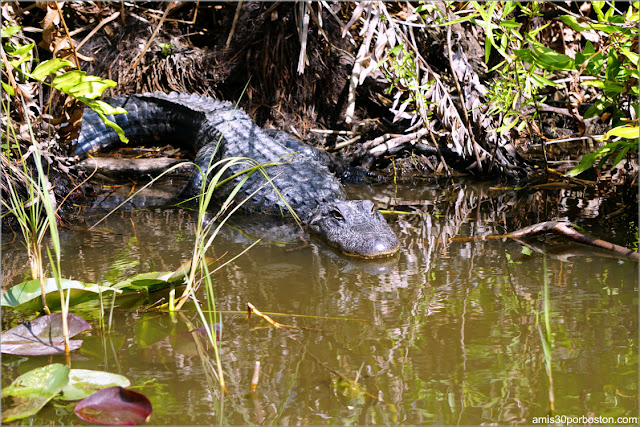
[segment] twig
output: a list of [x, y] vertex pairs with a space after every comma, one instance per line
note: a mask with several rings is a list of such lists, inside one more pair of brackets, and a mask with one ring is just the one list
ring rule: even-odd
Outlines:
[[410, 134], [400, 136], [390, 139], [386, 142], [382, 142], [368, 151], [375, 156], [379, 156], [389, 149], [403, 144], [422, 137], [429, 133], [429, 131], [426, 127], [419, 130]]
[[110, 22], [114, 20], [119, 16], [120, 16], [120, 12], [118, 11], [113, 14], [109, 17], [101, 21], [84, 39], [80, 42], [76, 48], [77, 49], [79, 50], [83, 45], [105, 25]]
[[338, 130], [318, 129], [309, 129], [309, 131], [316, 133], [322, 134], [343, 135], [354, 135], [358, 132], [346, 130]]
[[225, 46], [226, 49], [230, 48], [229, 47], [234, 34], [241, 10], [243, 2], [244, 1], [239, 1], [237, 5], [236, 10], [232, 24]]
[[164, 21], [170, 10], [173, 9], [176, 3], [172, 2], [167, 5], [167, 6], [159, 22], [151, 36], [144, 47], [141, 53], [134, 63], [132, 64], [131, 69], [135, 69], [145, 54], [163, 24]]
[[360, 140], [361, 139], [361, 135], [360, 135], [355, 136], [355, 137], [339, 143], [334, 146], [330, 151], [335, 151], [341, 149], [350, 145]]
[[53, 3], [55, 4], [61, 21], [65, 30], [68, 41], [71, 49], [74, 55], [76, 62], [76, 66], [80, 71], [81, 67], [80, 66], [77, 52], [72, 40], [68, 29], [61, 10], [60, 6], [57, 1]]

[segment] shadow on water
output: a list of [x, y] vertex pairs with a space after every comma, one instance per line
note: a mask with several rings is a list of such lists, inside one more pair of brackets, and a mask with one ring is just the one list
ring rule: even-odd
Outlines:
[[[229, 393], [223, 400], [207, 367], [206, 339], [198, 346], [186, 332], [189, 321], [199, 328], [197, 313], [188, 309], [177, 315], [137, 309], [167, 297], [167, 291], [126, 295], [117, 299], [110, 332], [95, 327], [84, 335], [85, 345], [72, 357], [73, 368], [100, 369], [125, 375], [153, 401], [152, 424], [473, 424], [488, 423], [531, 424], [534, 417], [549, 415], [549, 384], [536, 315], [543, 310], [543, 252], [547, 256], [556, 414], [579, 416], [638, 416], [638, 265], [552, 236], [529, 239], [524, 244], [512, 240], [449, 242], [449, 237], [500, 234], [549, 219], [567, 219], [583, 227], [587, 233], [629, 247], [637, 246], [637, 199], [625, 211], [622, 199], [582, 189], [536, 191], [496, 190], [489, 185], [460, 182], [444, 185], [428, 182], [348, 189], [352, 197], [373, 199], [379, 208], [409, 212], [386, 216], [403, 243], [399, 256], [375, 262], [347, 258], [313, 241], [309, 247], [301, 248], [303, 231], [289, 225], [275, 224], [265, 229], [261, 219], [245, 219], [225, 228], [209, 257], [235, 256], [261, 235], [264, 240], [235, 262], [214, 273], [216, 305], [223, 313], [222, 361]], [[61, 231], [63, 276], [90, 282], [114, 282], [145, 271], [173, 271], [191, 256], [195, 214], [183, 209], [158, 209], [116, 212], [92, 230], [86, 229], [105, 214], [96, 207], [80, 212], [76, 229]], [[24, 252], [18, 242], [2, 246], [3, 289], [20, 282], [28, 274]], [[3, 356], [3, 387], [23, 372], [51, 362], [43, 357], [24, 358]], [[34, 418], [34, 423], [76, 423], [71, 406], [49, 405]], [[247, 301], [291, 329], [276, 330], [255, 316], [245, 321]], [[255, 360], [263, 366], [256, 394], [248, 393]], [[20, 313], [3, 310], [3, 330], [19, 322]], [[375, 402], [326, 368], [345, 375], [379, 400]], [[76, 307], [75, 312], [95, 320], [96, 302]]]

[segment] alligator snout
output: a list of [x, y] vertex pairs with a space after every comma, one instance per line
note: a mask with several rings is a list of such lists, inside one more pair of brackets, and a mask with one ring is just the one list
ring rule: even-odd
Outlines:
[[368, 200], [344, 200], [323, 204], [316, 209], [309, 223], [309, 229], [311, 233], [342, 252], [348, 255], [366, 258], [377, 258], [390, 256], [398, 252], [400, 246], [398, 238], [382, 216], [375, 208], [372, 202]]

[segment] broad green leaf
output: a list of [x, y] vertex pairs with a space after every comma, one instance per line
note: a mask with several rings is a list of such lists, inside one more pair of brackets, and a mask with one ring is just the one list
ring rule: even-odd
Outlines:
[[88, 98], [96, 91], [96, 87], [90, 85], [86, 85], [86, 83], [95, 83], [105, 87], [101, 90], [118, 85], [113, 81], [108, 79], [104, 80], [96, 76], [86, 75], [86, 72], [78, 70], [72, 70], [54, 78], [52, 85], [53, 87], [63, 92], [72, 94], [77, 97], [81, 96]]
[[35, 414], [50, 400], [63, 389], [62, 388], [69, 382], [69, 367], [59, 364], [52, 364], [32, 370], [20, 376], [9, 386], [2, 390], [2, 398], [13, 396], [13, 404], [8, 410], [3, 404], [2, 421], [7, 422], [28, 417]]
[[636, 139], [640, 138], [640, 130], [638, 126], [632, 126], [626, 125], [628, 126], [622, 126], [614, 128], [607, 132], [600, 140], [607, 140], [612, 138], [610, 137], [620, 137], [630, 139]]
[[[1, 305], [11, 307], [18, 310], [30, 310], [37, 311], [42, 309], [40, 281], [36, 280], [31, 280], [14, 286], [2, 294], [0, 301]], [[86, 284], [77, 280], [61, 279], [61, 286], [65, 293], [65, 299], [67, 291], [70, 291], [70, 306], [72, 306], [91, 299], [99, 297], [100, 293], [113, 292], [121, 292], [117, 289], [93, 284]], [[47, 304], [51, 309], [56, 309], [60, 307], [60, 297], [55, 278], [47, 278], [45, 281], [45, 288]]]
[[9, 38], [21, 30], [21, 26], [10, 26], [1, 30], [1, 34], [0, 38]]
[[54, 88], [78, 98], [83, 98], [92, 99], [100, 96], [105, 89], [109, 87], [113, 87], [117, 85], [117, 83], [111, 80], [103, 80], [96, 76], [90, 76], [86, 75], [86, 72], [78, 70], [72, 70], [54, 78], [52, 85]]
[[[168, 272], [152, 272], [142, 273], [117, 283], [112, 287], [119, 289], [129, 289], [138, 290], [145, 289], [156, 290], [173, 285], [180, 285], [186, 283], [186, 278], [190, 271], [191, 267], [191, 260], [190, 260], [183, 263], [177, 270]], [[209, 266], [215, 261], [211, 258], [207, 258], [206, 260]]]
[[[612, 167], [615, 167], [622, 159], [633, 146], [632, 144], [628, 144], [621, 149], [616, 156], [616, 157], [612, 163]], [[635, 149], [637, 152], [637, 143]]]
[[118, 386], [125, 388], [130, 386], [131, 382], [125, 377], [121, 375], [96, 370], [76, 369], [71, 369], [69, 373], [69, 381], [61, 391], [61, 395], [56, 398], [69, 401], [77, 400], [81, 400], [87, 397], [96, 391], [107, 387]]
[[60, 69], [66, 67], [76, 67], [73, 63], [67, 60], [58, 58], [53, 58], [53, 59], [45, 61], [40, 64], [35, 68], [30, 76], [37, 80], [42, 81], [48, 76], [55, 73]]
[[114, 288], [119, 289], [132, 289], [136, 290], [149, 289], [159, 285], [167, 286], [170, 284], [167, 280], [174, 272], [148, 272], [146, 273], [142, 273], [121, 281], [113, 285]]
[[118, 84], [111, 80], [106, 80], [104, 81], [84, 81], [75, 85], [69, 89], [69, 94], [77, 98], [82, 98], [93, 99], [99, 97], [107, 88], [114, 87]]

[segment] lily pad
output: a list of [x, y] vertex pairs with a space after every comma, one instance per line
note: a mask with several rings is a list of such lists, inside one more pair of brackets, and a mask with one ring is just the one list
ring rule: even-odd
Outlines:
[[[0, 350], [3, 353], [28, 356], [57, 354], [64, 353], [64, 340], [62, 328], [62, 313], [54, 313], [22, 324], [2, 333]], [[86, 330], [92, 328], [82, 317], [69, 313], [67, 319], [70, 338]], [[70, 351], [78, 349], [82, 345], [82, 340], [70, 340]]]
[[96, 391], [109, 387], [118, 386], [126, 388], [131, 385], [130, 381], [125, 377], [121, 375], [101, 371], [81, 369], [72, 369], [69, 373], [69, 381], [66, 386], [62, 389], [62, 395], [57, 398], [69, 401], [85, 399]]
[[170, 272], [148, 272], [139, 274], [119, 282], [112, 286], [117, 289], [140, 290], [148, 289], [151, 290], [162, 287], [168, 286], [171, 284], [166, 280], [174, 273]]
[[2, 422], [7, 422], [27, 417], [36, 413], [64, 387], [69, 382], [69, 367], [59, 364], [51, 364], [28, 372], [20, 376], [9, 386], [2, 390], [2, 398], [13, 396], [13, 406], [8, 409], [3, 408], [2, 418]]
[[76, 415], [83, 420], [89, 422], [96, 424], [119, 425], [131, 425], [140, 424], [146, 422], [152, 413], [152, 406], [148, 398], [142, 394], [118, 386], [101, 389], [78, 403], [75, 408]]
[[[142, 273], [117, 283], [113, 287], [118, 289], [141, 290], [146, 289], [150, 291], [154, 291], [171, 286], [181, 285], [186, 283], [186, 279], [190, 271], [192, 260], [188, 260], [182, 264], [179, 268], [172, 272], [152, 272]], [[214, 264], [215, 260], [211, 258], [206, 258], [208, 265]]]
[[[37, 311], [42, 310], [41, 293], [41, 289], [39, 280], [31, 280], [14, 286], [7, 291], [3, 293], [0, 302], [1, 305], [11, 307], [18, 310], [30, 310]], [[65, 293], [65, 300], [67, 291], [70, 292], [69, 300], [71, 306], [99, 297], [101, 293], [114, 292], [122, 292], [114, 288], [81, 282], [75, 280], [61, 279], [61, 286]], [[47, 278], [45, 281], [45, 289], [47, 304], [50, 309], [54, 310], [61, 307], [60, 298], [55, 278]]]

